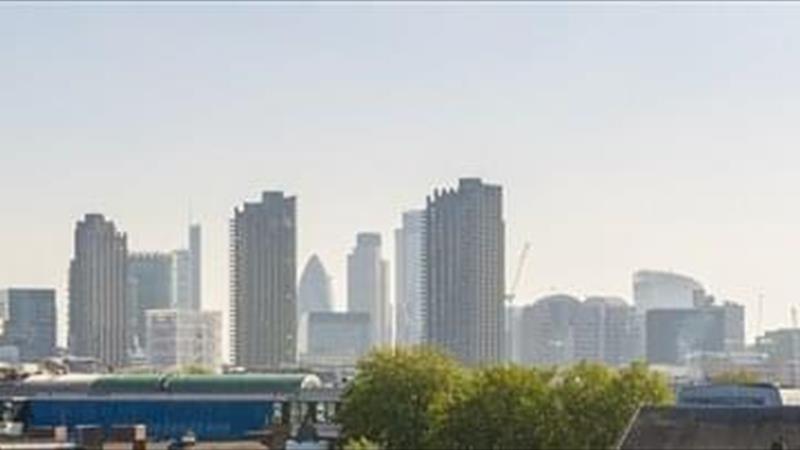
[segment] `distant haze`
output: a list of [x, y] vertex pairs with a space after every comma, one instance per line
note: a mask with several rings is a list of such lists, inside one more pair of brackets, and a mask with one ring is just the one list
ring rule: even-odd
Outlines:
[[228, 310], [228, 223], [234, 207], [266, 190], [283, 190], [298, 197], [299, 241], [298, 272], [311, 253], [318, 253], [332, 275], [337, 305], [345, 304], [346, 258], [358, 231], [381, 231], [385, 256], [392, 261], [393, 235], [404, 210], [421, 207], [433, 187], [456, 185], [458, 176], [477, 176], [504, 186], [509, 279], [524, 241], [532, 242], [531, 256], [516, 297], [525, 302], [552, 291], [631, 297], [631, 274], [638, 268], [670, 269], [696, 277], [713, 294], [746, 304], [750, 336], [756, 331], [758, 293], [764, 293], [764, 328], [789, 324], [789, 307], [799, 301], [800, 243], [800, 138], [796, 129], [800, 114], [800, 4], [716, 4], [322, 3], [90, 3], [0, 3], [0, 206], [0, 286], [54, 286], [64, 301], [74, 225], [85, 212], [103, 212], [128, 233], [131, 250], [166, 250], [186, 246], [189, 216], [204, 225], [204, 307]]

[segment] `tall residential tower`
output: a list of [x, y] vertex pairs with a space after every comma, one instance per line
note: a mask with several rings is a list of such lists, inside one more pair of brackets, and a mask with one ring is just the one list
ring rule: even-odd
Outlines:
[[505, 229], [502, 207], [502, 190], [501, 186], [484, 184], [480, 179], [464, 178], [459, 181], [458, 189], [437, 190], [427, 199], [425, 243], [425, 281], [426, 339], [429, 344], [440, 346], [467, 364], [500, 363], [504, 357], [504, 304], [505, 292], [504, 239]]
[[98, 214], [87, 214], [82, 221], [78, 221], [75, 233], [74, 255], [70, 265], [69, 282], [69, 336], [68, 343], [70, 351], [77, 356], [93, 357], [110, 366], [120, 366], [126, 363], [128, 348], [128, 324], [126, 316], [127, 266], [127, 236], [117, 231], [113, 222]]
[[259, 203], [245, 203], [243, 207], [236, 209], [231, 224], [231, 344], [233, 360], [237, 365], [248, 367], [275, 368], [296, 363], [296, 313], [296, 197], [286, 197], [283, 192], [264, 192]]

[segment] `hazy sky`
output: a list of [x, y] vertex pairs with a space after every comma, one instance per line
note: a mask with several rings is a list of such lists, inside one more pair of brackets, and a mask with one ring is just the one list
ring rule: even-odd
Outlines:
[[631, 273], [638, 268], [670, 269], [697, 277], [716, 295], [742, 302], [748, 307], [749, 336], [756, 332], [758, 293], [764, 293], [764, 328], [790, 324], [789, 308], [800, 301], [800, 153], [800, 4], [639, 4], [277, 3], [76, 4], [70, 3], [0, 4], [0, 286], [40, 285], [57, 287], [64, 298], [74, 223], [86, 212], [103, 212], [128, 233], [131, 250], [168, 250], [183, 245], [189, 210], [205, 226], [205, 307], [227, 309], [227, 223], [236, 204], [257, 199], [261, 191], [282, 189], [299, 197], [299, 271], [311, 252], [317, 252], [334, 277], [337, 304], [345, 304], [345, 259], [357, 231], [382, 231], [388, 258], [393, 254], [393, 230], [403, 210], [421, 206], [432, 187], [456, 184], [458, 176], [479, 176], [504, 186], [510, 275], [524, 240], [534, 245], [518, 295], [527, 301], [550, 291], [631, 296]]

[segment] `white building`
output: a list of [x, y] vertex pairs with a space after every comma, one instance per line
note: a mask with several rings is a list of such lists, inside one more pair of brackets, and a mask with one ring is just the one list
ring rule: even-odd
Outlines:
[[643, 315], [647, 310], [656, 309], [693, 308], [696, 292], [704, 290], [703, 286], [697, 281], [689, 277], [669, 272], [643, 270], [635, 273], [633, 280], [634, 305]]
[[396, 343], [402, 345], [413, 345], [420, 344], [424, 339], [424, 252], [425, 210], [413, 210], [404, 213], [402, 219], [402, 227], [395, 230], [395, 297]]
[[221, 312], [167, 309], [147, 311], [147, 355], [149, 364], [158, 368], [171, 368], [192, 365], [198, 365], [216, 370], [220, 367], [222, 360], [221, 345], [222, 321]]

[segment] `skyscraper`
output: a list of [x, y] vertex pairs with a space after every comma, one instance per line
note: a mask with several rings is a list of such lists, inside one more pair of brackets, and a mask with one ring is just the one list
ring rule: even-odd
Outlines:
[[154, 309], [165, 309], [170, 308], [172, 300], [173, 259], [171, 254], [163, 253], [131, 253], [128, 262], [128, 272], [129, 292], [128, 301], [130, 313], [129, 320], [131, 327], [132, 339], [140, 350], [147, 348], [146, 335], [146, 311]]
[[381, 236], [377, 233], [358, 233], [356, 239], [356, 246], [348, 256], [347, 262], [348, 278], [348, 308], [350, 312], [362, 312], [370, 314], [371, 332], [370, 337], [371, 345], [378, 346], [391, 345], [392, 341], [391, 316], [391, 310], [388, 298], [388, 262], [382, 258], [381, 249]]
[[302, 273], [299, 284], [298, 295], [298, 317], [311, 312], [327, 312], [333, 310], [333, 303], [331, 283], [331, 279], [320, 259], [315, 253], [309, 259]]
[[101, 214], [87, 214], [82, 221], [78, 221], [75, 233], [74, 255], [70, 265], [69, 282], [69, 350], [77, 356], [93, 357], [108, 365], [119, 366], [125, 364], [128, 347], [128, 324], [126, 320], [127, 257], [127, 236], [117, 231], [113, 222], [108, 220]]
[[200, 224], [192, 224], [189, 229], [189, 260], [190, 278], [189, 301], [188, 309], [199, 311], [202, 309], [202, 233]]
[[242, 208], [236, 208], [231, 224], [231, 342], [233, 360], [238, 366], [275, 368], [296, 362], [296, 313], [296, 198], [284, 196], [284, 192], [264, 192], [259, 203], [245, 203]]
[[202, 257], [201, 228], [199, 224], [194, 224], [189, 227], [189, 237], [188, 248], [179, 249], [172, 252], [172, 307], [178, 309], [200, 311], [202, 304]]
[[404, 213], [402, 219], [402, 227], [395, 230], [395, 298], [396, 340], [398, 344], [413, 345], [422, 343], [424, 335], [424, 303], [423, 299], [424, 285], [424, 261], [423, 257], [425, 222], [425, 210], [413, 210]]
[[184, 249], [174, 250], [171, 254], [171, 269], [172, 273], [171, 278], [172, 281], [171, 290], [172, 307], [179, 309], [189, 309], [190, 303], [190, 287], [191, 283], [190, 258], [189, 251]]
[[56, 342], [56, 318], [55, 289], [17, 289], [13, 288], [0, 292], [0, 308], [2, 308], [3, 327], [1, 344], [16, 347], [18, 351], [20, 360], [24, 362], [35, 362], [55, 354]]
[[321, 261], [316, 254], [310, 257], [301, 275], [298, 290], [298, 309], [297, 313], [298, 327], [298, 352], [302, 354], [308, 351], [309, 335], [309, 313], [314, 312], [329, 312], [333, 310], [331, 279]]
[[502, 190], [500, 186], [484, 184], [480, 179], [466, 178], [460, 180], [458, 189], [437, 190], [427, 199], [425, 243], [425, 283], [426, 338], [429, 343], [440, 346], [468, 364], [498, 363], [504, 358], [504, 307], [505, 288], [504, 277], [504, 223], [502, 211]]

